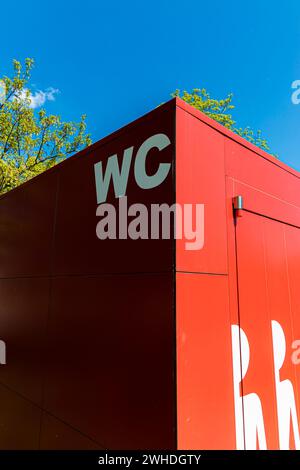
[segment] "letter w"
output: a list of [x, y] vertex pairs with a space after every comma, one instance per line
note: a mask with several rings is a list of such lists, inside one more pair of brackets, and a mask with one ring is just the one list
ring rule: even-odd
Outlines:
[[127, 187], [129, 173], [133, 151], [133, 147], [128, 147], [124, 152], [122, 164], [121, 171], [120, 170], [118, 162], [117, 154], [114, 155], [108, 158], [106, 169], [104, 177], [103, 178], [103, 173], [102, 162], [97, 162], [94, 166], [97, 199], [98, 205], [106, 201], [107, 197], [108, 190], [111, 178], [112, 178], [113, 182], [114, 190], [116, 197], [121, 197], [125, 195]]

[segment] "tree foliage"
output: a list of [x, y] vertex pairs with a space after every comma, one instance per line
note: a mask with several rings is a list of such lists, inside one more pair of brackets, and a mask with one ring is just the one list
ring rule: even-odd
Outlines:
[[33, 64], [33, 59], [26, 59], [23, 66], [19, 61], [13, 60], [14, 72], [11, 77], [3, 76], [0, 80], [2, 93], [0, 103], [0, 193], [4, 193], [53, 166], [64, 159], [69, 155], [85, 147], [91, 143], [90, 135], [86, 133], [85, 114], [79, 122], [63, 122], [59, 115], [47, 114], [46, 109], [35, 110], [31, 105], [31, 92], [28, 84]]
[[261, 130], [255, 131], [248, 127], [244, 128], [236, 127], [236, 123], [232, 117], [231, 112], [235, 107], [232, 102], [233, 98], [233, 94], [231, 92], [226, 98], [218, 100], [212, 98], [205, 88], [199, 89], [197, 88], [192, 90], [192, 92], [176, 90], [172, 95], [174, 97], [179, 97], [184, 101], [207, 115], [211, 118], [223, 125], [240, 136], [246, 139], [255, 145], [266, 151], [270, 150], [269, 144], [265, 138], [263, 138]]

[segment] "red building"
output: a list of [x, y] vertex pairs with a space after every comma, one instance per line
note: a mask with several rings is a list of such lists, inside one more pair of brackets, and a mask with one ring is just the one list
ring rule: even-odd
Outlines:
[[[298, 350], [300, 341], [300, 187], [298, 173], [178, 99], [174, 99], [41, 175], [0, 198], [0, 337], [6, 344], [6, 364], [0, 365], [0, 449], [173, 449], [300, 448], [300, 371]], [[109, 203], [116, 207], [125, 193], [128, 205], [143, 204], [147, 208], [154, 204], [204, 204], [204, 242], [196, 249], [188, 249], [189, 237], [99, 239], [96, 230], [99, 220], [98, 204]], [[108, 168], [121, 170], [111, 180]]]

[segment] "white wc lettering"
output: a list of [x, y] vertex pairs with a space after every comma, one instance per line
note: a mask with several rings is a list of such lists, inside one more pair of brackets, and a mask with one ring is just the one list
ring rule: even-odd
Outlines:
[[[111, 179], [114, 187], [115, 196], [119, 198], [126, 195], [129, 175], [134, 147], [133, 146], [124, 150], [122, 163], [120, 169], [117, 154], [113, 155], [108, 158], [104, 176], [103, 171], [102, 160], [94, 165], [95, 181], [96, 185], [97, 203], [100, 204], [106, 201], [109, 186]], [[146, 161], [148, 153], [151, 149], [155, 148], [161, 151], [171, 144], [170, 140], [166, 134], [158, 133], [145, 140], [139, 148], [136, 155], [134, 167], [134, 172], [135, 180], [138, 186], [143, 189], [151, 189], [161, 184], [167, 178], [172, 163], [160, 163], [155, 174], [149, 176], [146, 171]]]

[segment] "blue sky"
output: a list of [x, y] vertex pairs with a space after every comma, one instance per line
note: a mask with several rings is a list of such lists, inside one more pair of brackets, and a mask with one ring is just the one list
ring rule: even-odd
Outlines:
[[47, 110], [60, 114], [65, 120], [75, 120], [83, 113], [88, 114], [88, 126], [95, 141], [169, 99], [169, 94], [177, 88], [190, 90], [195, 87], [206, 87], [214, 97], [220, 98], [233, 91], [235, 105], [234, 116], [239, 125], [262, 129], [272, 148], [287, 163], [300, 170], [300, 106], [291, 103], [291, 83], [300, 78], [300, 17], [299, 0], [276, 2], [268, 0], [237, 1], [167, 0], [135, 1], [70, 0], [50, 1], [45, 0], [8, 3], [1, 3], [1, 49], [0, 74], [9, 73], [12, 58], [34, 57], [36, 64], [32, 79], [36, 90], [59, 89], [60, 93], [54, 93], [55, 100], [47, 103]]

